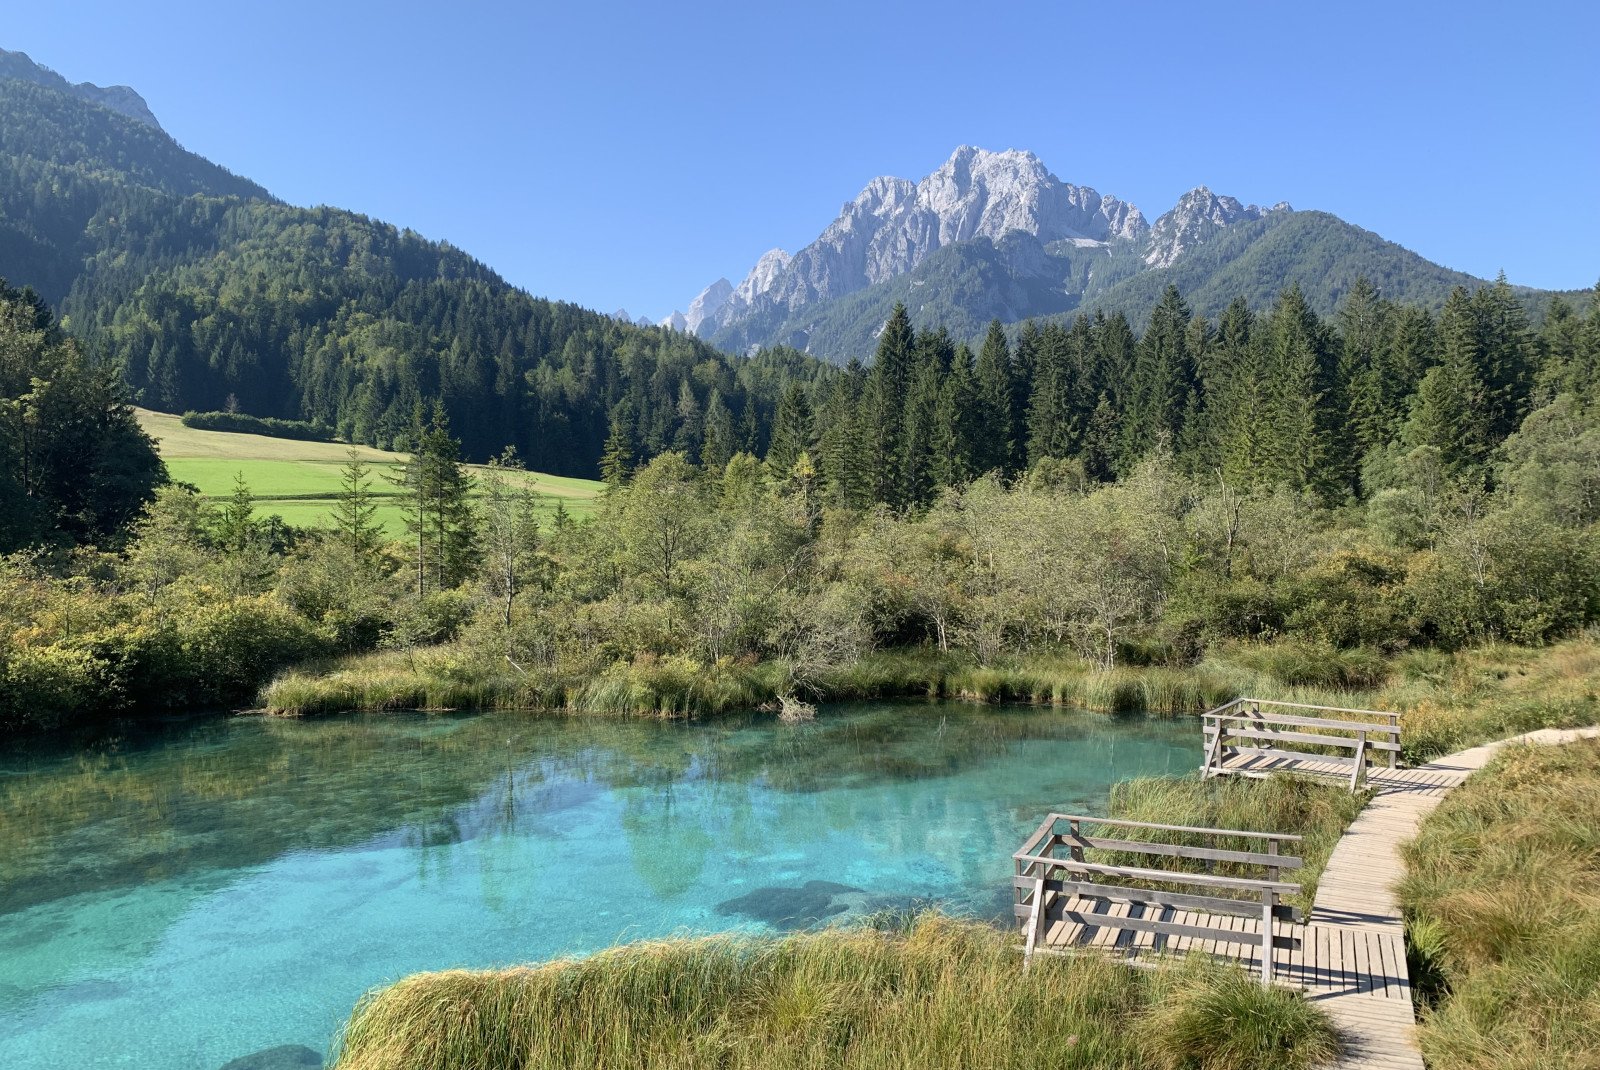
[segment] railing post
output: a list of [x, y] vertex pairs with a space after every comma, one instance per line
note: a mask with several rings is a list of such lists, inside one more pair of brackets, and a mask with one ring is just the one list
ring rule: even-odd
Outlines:
[[1367, 779], [1366, 770], [1367, 731], [1358, 731], [1357, 736], [1357, 745], [1355, 753], [1355, 765], [1352, 775], [1351, 790], [1355, 791], [1365, 787]]
[[[1398, 721], [1398, 715], [1390, 713], [1389, 718], [1390, 727], [1396, 730], [1389, 733], [1389, 743], [1397, 746], [1399, 742]], [[1388, 753], [1388, 767], [1392, 770], [1397, 768], [1398, 751], [1390, 749]]]
[[1029, 919], [1028, 930], [1025, 941], [1023, 970], [1025, 974], [1030, 967], [1033, 955], [1044, 927], [1044, 908], [1045, 880], [1043, 876], [1035, 880], [1033, 894], [1033, 911]]
[[1263, 988], [1270, 988], [1273, 982], [1273, 928], [1275, 897], [1275, 892], [1270, 889], [1264, 889], [1262, 893], [1263, 906], [1262, 921], [1261, 975]]
[[[1081, 863], [1086, 861], [1081, 845], [1074, 843], [1070, 849], [1070, 860]], [[1069, 821], [1069, 830], [1072, 837], [1076, 840], [1080, 835], [1080, 824], [1077, 820]]]

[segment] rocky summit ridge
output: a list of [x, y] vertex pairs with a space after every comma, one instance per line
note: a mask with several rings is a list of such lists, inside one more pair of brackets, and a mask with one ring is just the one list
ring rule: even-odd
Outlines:
[[1042, 247], [1061, 242], [1077, 248], [1135, 248], [1149, 269], [1170, 266], [1226, 226], [1290, 208], [1285, 202], [1266, 209], [1216, 195], [1203, 186], [1190, 191], [1152, 227], [1136, 205], [1060, 179], [1032, 152], [1013, 149], [998, 152], [963, 145], [919, 183], [888, 175], [872, 179], [815, 241], [791, 257], [781, 249], [765, 254], [737, 288], [721, 278], [696, 297], [687, 315], [676, 311], [660, 324], [710, 338], [732, 325], [751, 319], [773, 322], [792, 318], [805, 308], [850, 294], [912, 272], [939, 248], [985, 238], [998, 245], [1019, 232], [1037, 240], [1028, 245], [1039, 259]]
[[33, 61], [25, 52], [0, 50], [0, 78], [11, 78], [30, 82], [73, 95], [100, 105], [159, 130], [161, 127], [142, 96], [130, 87], [123, 85], [104, 87], [85, 82], [73, 84], [56, 72]]

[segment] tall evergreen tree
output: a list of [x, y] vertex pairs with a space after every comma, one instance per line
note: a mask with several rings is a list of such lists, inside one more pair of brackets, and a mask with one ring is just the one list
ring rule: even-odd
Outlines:
[[974, 427], [974, 465], [978, 472], [1005, 471], [1010, 465], [1013, 445], [1012, 402], [1013, 389], [1010, 353], [1006, 335], [998, 318], [992, 320], [979, 353], [975, 372], [977, 397]]
[[632, 399], [624, 396], [612, 409], [610, 420], [610, 431], [605, 443], [601, 461], [602, 480], [611, 487], [620, 487], [625, 483], [633, 471], [637, 450], [634, 434], [634, 414]]
[[1458, 286], [1446, 301], [1438, 323], [1439, 363], [1426, 372], [1411, 402], [1411, 414], [1403, 432], [1407, 446], [1431, 446], [1440, 450], [1440, 461], [1448, 474], [1458, 474], [1484, 462], [1491, 444], [1486, 389], [1482, 376], [1482, 332], [1477, 312], [1465, 290]]
[[956, 349], [950, 371], [942, 384], [936, 418], [933, 450], [935, 485], [947, 487], [963, 485], [980, 473], [978, 437], [981, 433], [979, 387], [970, 350], [963, 344]]
[[1261, 339], [1270, 380], [1270, 445], [1265, 458], [1269, 482], [1282, 482], [1295, 489], [1312, 488], [1331, 496], [1344, 484], [1347, 459], [1339, 448], [1339, 426], [1343, 416], [1337, 404], [1323, 404], [1334, 389], [1334, 366], [1324, 328], [1295, 283], [1279, 295], [1262, 327]]
[[1160, 301], [1152, 312], [1149, 325], [1137, 343], [1132, 390], [1122, 428], [1121, 471], [1129, 471], [1161, 437], [1174, 444], [1179, 441], [1184, 416], [1190, 405], [1190, 395], [1195, 387], [1192, 367], [1187, 348], [1187, 334], [1190, 312], [1176, 286], [1169, 284]]
[[1019, 471], [1028, 467], [1028, 419], [1032, 405], [1032, 394], [1035, 389], [1041, 337], [1040, 328], [1030, 319], [1024, 323], [1013, 352], [1012, 377], [1011, 424], [1014, 432], [1011, 450], [1011, 470]]
[[934, 495], [938, 461], [934, 452], [939, 433], [937, 425], [942, 390], [944, 349], [939, 340], [929, 338], [930, 332], [924, 332], [919, 338], [908, 379], [901, 460], [900, 502], [919, 505], [929, 503]]
[[1028, 462], [1033, 465], [1046, 458], [1063, 458], [1073, 453], [1073, 414], [1075, 381], [1072, 356], [1069, 352], [1067, 331], [1051, 323], [1040, 332], [1036, 348], [1033, 389], [1030, 398], [1027, 426]]
[[782, 479], [789, 475], [802, 454], [808, 453], [813, 447], [814, 423], [812, 409], [805, 391], [799, 382], [791, 379], [782, 395], [774, 417], [770, 442], [765, 459], [773, 476]]
[[341, 470], [341, 482], [333, 513], [338, 540], [353, 561], [367, 562], [381, 545], [383, 528], [375, 519], [378, 507], [375, 496], [371, 492], [369, 468], [355, 448], [347, 451], [347, 460]]
[[732, 416], [724, 401], [720, 390], [714, 387], [708, 400], [704, 422], [704, 435], [700, 455], [702, 464], [709, 472], [720, 473], [737, 450]]
[[859, 361], [852, 358], [841, 373], [833, 379], [822, 407], [822, 429], [820, 447], [820, 475], [826, 492], [834, 503], [852, 509], [864, 508], [873, 500], [868, 449], [868, 435], [862, 424], [866, 414], [865, 400], [868, 392], [868, 375]]
[[903, 505], [904, 412], [915, 339], [904, 304], [897, 303], [880, 337], [874, 364], [869, 375], [864, 406], [867, 415], [862, 429], [867, 437], [867, 455], [873, 500], [896, 506]]

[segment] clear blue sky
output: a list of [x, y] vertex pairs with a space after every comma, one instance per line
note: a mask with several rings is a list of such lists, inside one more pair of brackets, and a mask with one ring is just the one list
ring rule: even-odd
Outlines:
[[921, 178], [960, 144], [1031, 149], [1060, 177], [1136, 203], [1151, 220], [1199, 183], [1243, 200], [1328, 210], [1457, 270], [1543, 287], [1589, 287], [1600, 273], [1600, 6], [1592, 2], [1259, 4], [1177, 3], [739, 3], [277, 2], [49, 0], [15, 9], [0, 30], [0, 47], [23, 51], [75, 81], [133, 85], [180, 143], [300, 204], [338, 204], [451, 241], [534, 293], [659, 318], [723, 274], [736, 281], [766, 248], [804, 246], [876, 174]]

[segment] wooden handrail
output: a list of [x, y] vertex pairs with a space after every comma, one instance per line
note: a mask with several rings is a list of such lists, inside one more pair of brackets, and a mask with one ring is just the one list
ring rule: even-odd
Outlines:
[[1032, 839], [1037, 839], [1047, 826], [1061, 820], [1087, 822], [1095, 824], [1156, 830], [1246, 837], [1299, 842], [1303, 839], [1300, 835], [1215, 828], [1179, 826], [1077, 815], [1052, 813]]
[[1386, 717], [1401, 717], [1402, 715], [1393, 711], [1382, 711], [1326, 706], [1275, 700], [1268, 700], [1241, 696], [1209, 712], [1211, 714], [1218, 713], [1240, 703], [1250, 703], [1308, 709]]

